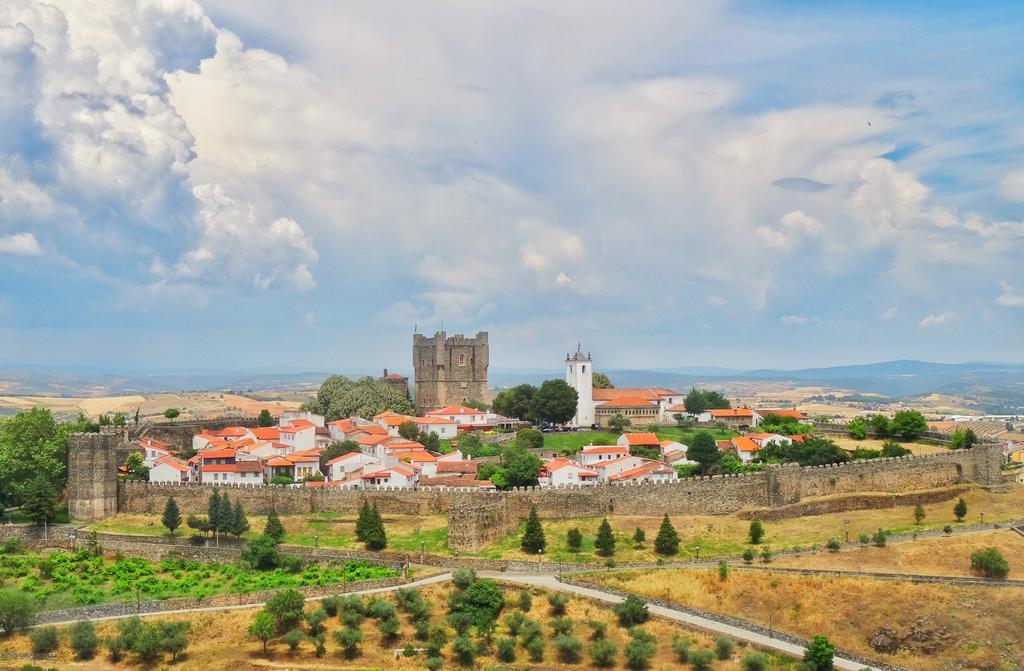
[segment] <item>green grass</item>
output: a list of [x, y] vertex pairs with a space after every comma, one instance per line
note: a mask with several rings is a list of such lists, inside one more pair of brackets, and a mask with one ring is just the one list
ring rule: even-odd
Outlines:
[[91, 556], [85, 550], [74, 553], [56, 552], [46, 554], [35, 552], [0, 554], [0, 581], [32, 595], [43, 610], [100, 603], [191, 597], [202, 598], [224, 593], [246, 593], [262, 590], [333, 584], [368, 579], [398, 576], [394, 570], [357, 562], [328, 566], [310, 565], [295, 574], [281, 570], [257, 571], [232, 564], [190, 561], [167, 558], [159, 563], [139, 558], [109, 559]]
[[[4, 512], [2, 516], [5, 522], [9, 522], [13, 524], [27, 524], [32, 521], [19, 509]], [[67, 524], [71, 521], [66, 506], [55, 511], [55, 518], [49, 523], [54, 524]]]

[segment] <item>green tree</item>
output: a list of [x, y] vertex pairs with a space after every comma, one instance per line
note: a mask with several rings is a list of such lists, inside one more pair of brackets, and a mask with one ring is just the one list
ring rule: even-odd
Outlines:
[[353, 440], [345, 440], [343, 441], [335, 441], [330, 444], [321, 456], [320, 463], [320, 471], [325, 474], [328, 472], [328, 462], [339, 456], [352, 452], [360, 452], [359, 444]]
[[242, 553], [242, 559], [258, 570], [271, 570], [277, 567], [280, 563], [280, 556], [277, 549], [277, 545], [272, 538], [265, 534], [249, 541], [246, 548]]
[[539, 449], [544, 447], [544, 437], [542, 433], [536, 429], [530, 428], [523, 428], [518, 431], [516, 435], [516, 442], [519, 447], [527, 449]]
[[502, 638], [497, 641], [496, 648], [496, 656], [499, 661], [507, 663], [515, 662], [516, 656], [516, 642], [515, 638]]
[[512, 446], [505, 450], [503, 456], [504, 473], [509, 487], [524, 487], [537, 485], [542, 463], [540, 459], [534, 453], [517, 446]]
[[917, 504], [914, 509], [914, 517], [916, 525], [921, 525], [925, 518], [926, 514], [924, 508], [921, 504]]
[[868, 425], [867, 420], [862, 417], [856, 417], [851, 419], [848, 425], [848, 430], [850, 437], [856, 440], [863, 440], [867, 437]]
[[273, 616], [265, 609], [261, 609], [255, 616], [250, 624], [248, 631], [250, 636], [260, 641], [263, 645], [263, 653], [267, 655], [267, 644], [274, 636], [276, 632], [276, 625]]
[[582, 642], [570, 634], [565, 633], [556, 635], [553, 641], [557, 656], [560, 661], [567, 664], [574, 664], [579, 662], [582, 656]]
[[567, 597], [565, 595], [558, 593], [551, 593], [546, 596], [550, 607], [550, 614], [556, 616], [561, 616], [565, 614], [568, 601]]
[[41, 655], [50, 653], [54, 651], [59, 647], [60, 637], [57, 628], [53, 626], [46, 626], [32, 629], [29, 635], [33, 655]]
[[374, 551], [385, 549], [387, 546], [387, 538], [381, 515], [375, 503], [374, 504], [367, 524], [364, 536], [366, 549]]
[[964, 499], [960, 497], [954, 507], [953, 511], [957, 521], [962, 522], [966, 516], [968, 511], [967, 505]]
[[127, 456], [124, 465], [127, 472], [127, 479], [141, 481], [148, 481], [149, 470], [144, 464], [143, 456], [139, 453], [132, 453]]
[[576, 414], [578, 394], [567, 382], [561, 379], [545, 380], [531, 399], [530, 412], [535, 421], [544, 421], [559, 424], [567, 422]]
[[575, 527], [568, 530], [566, 538], [567, 542], [567, 547], [570, 552], [579, 552], [582, 547], [583, 539], [582, 534], [578, 528]]
[[207, 510], [207, 518], [209, 522], [211, 530], [215, 531], [219, 531], [223, 529], [225, 525], [225, 521], [220, 518], [221, 510], [221, 495], [218, 489], [214, 488], [208, 499]]
[[761, 653], [754, 652], [746, 655], [741, 662], [742, 671], [768, 671], [770, 662], [767, 656]]
[[599, 372], [592, 372], [592, 389], [611, 389], [615, 388], [614, 384], [606, 374]]
[[758, 520], [753, 520], [750, 524], [748, 534], [748, 542], [755, 545], [760, 544], [765, 534], [763, 524]]
[[180, 410], [176, 408], [167, 408], [163, 413], [166, 419], [174, 419], [180, 416]]
[[6, 635], [12, 634], [32, 623], [36, 613], [36, 607], [34, 599], [26, 592], [10, 590], [0, 590], [0, 627]]
[[23, 491], [21, 510], [35, 525], [41, 526], [45, 523], [52, 522], [55, 516], [58, 497], [58, 493], [49, 479], [44, 475], [40, 474], [31, 479]]
[[72, 649], [78, 659], [87, 660], [94, 657], [99, 645], [99, 641], [92, 622], [85, 620], [81, 620], [71, 626], [69, 640]]
[[815, 635], [806, 649], [803, 660], [808, 667], [809, 671], [830, 671], [834, 668], [833, 663], [835, 649], [829, 641], [827, 637], [820, 635]]
[[628, 628], [647, 622], [650, 616], [646, 603], [639, 597], [629, 593], [624, 600], [613, 607], [613, 611], [617, 616], [620, 626]]
[[274, 426], [274, 420], [270, 413], [268, 409], [265, 408], [260, 411], [258, 418], [258, 426], [265, 428]]
[[674, 555], [678, 552], [680, 540], [677, 532], [671, 523], [667, 514], [663, 518], [654, 544], [656, 553], [664, 555]]
[[272, 540], [276, 545], [283, 541], [285, 534], [285, 530], [275, 509], [272, 507], [268, 513], [264, 529], [263, 534]]
[[305, 599], [301, 593], [293, 589], [279, 591], [266, 602], [265, 609], [273, 619], [277, 632], [282, 633], [298, 625], [303, 618]]
[[689, 664], [694, 671], [709, 671], [712, 667], [715, 655], [712, 651], [703, 649], [694, 650], [689, 653]]
[[695, 388], [691, 388], [684, 399], [684, 405], [688, 413], [695, 415], [699, 415], [705, 412], [709, 409], [703, 393]]
[[398, 428], [399, 435], [409, 441], [416, 441], [419, 436], [419, 430], [415, 421], [409, 420], [401, 423]]
[[734, 651], [735, 645], [732, 639], [724, 636], [720, 636], [715, 639], [715, 654], [719, 660], [727, 660], [731, 658]]
[[292, 652], [296, 651], [301, 643], [306, 639], [306, 635], [299, 629], [292, 629], [285, 634], [282, 639], [288, 646], [290, 651]]
[[173, 497], [167, 497], [161, 520], [163, 525], [173, 537], [175, 532], [181, 525], [182, 519], [180, 511]]
[[516, 418], [532, 422], [531, 404], [537, 389], [531, 384], [522, 384], [499, 392], [495, 397], [492, 404], [493, 411], [501, 415], [512, 418]]
[[355, 628], [348, 627], [334, 632], [333, 636], [336, 642], [342, 649], [344, 657], [348, 659], [353, 659], [360, 654], [359, 644], [364, 640], [361, 631]]
[[173, 622], [171, 621], [162, 621], [150, 625], [158, 631], [161, 650], [170, 654], [172, 663], [176, 660], [178, 655], [188, 647], [189, 641], [188, 635], [189, 627], [189, 623], [182, 621]]
[[615, 432], [620, 434], [624, 432], [626, 428], [630, 428], [632, 421], [620, 413], [616, 413], [609, 417], [606, 421], [607, 426]]
[[539, 554], [544, 551], [546, 544], [543, 528], [535, 507], [531, 506], [520, 544], [523, 551], [529, 554]]
[[250, 524], [243, 508], [240, 500], [236, 500], [233, 506], [231, 514], [231, 520], [227, 530], [237, 538], [250, 530]]
[[903, 410], [895, 413], [891, 425], [892, 432], [905, 440], [914, 440], [928, 430], [928, 425], [922, 414], [918, 411], [912, 410]]
[[701, 431], [696, 433], [687, 453], [688, 460], [699, 462], [701, 472], [706, 475], [711, 469], [721, 458], [721, 454], [718, 450], [714, 437], [708, 431]]
[[304, 405], [303, 408], [325, 416], [328, 421], [354, 416], [371, 417], [388, 410], [401, 414], [413, 414], [414, 408], [408, 397], [396, 388], [381, 379], [368, 376], [353, 380], [341, 375], [332, 375], [325, 380], [318, 391], [316, 399]]
[[600, 639], [592, 643], [589, 650], [589, 653], [594, 665], [600, 668], [609, 668], [614, 666], [617, 654], [617, 647], [614, 642], [606, 639]]
[[610, 557], [614, 554], [616, 541], [607, 518], [604, 518], [598, 529], [597, 535], [595, 541], [595, 548], [598, 555], [606, 557]]
[[635, 548], [639, 549], [643, 547], [646, 541], [646, 535], [643, 529], [636, 527], [632, 539]]
[[472, 666], [477, 652], [476, 647], [468, 636], [464, 635], [460, 635], [452, 642], [452, 650], [458, 663], [464, 666]]
[[632, 671], [642, 671], [648, 668], [656, 650], [656, 640], [654, 636], [636, 626], [630, 632], [631, 639], [624, 647], [624, 655], [626, 662], [626, 667]]
[[991, 578], [1005, 579], [1009, 572], [1009, 565], [998, 550], [993, 547], [980, 549], [972, 553], [970, 558], [972, 570], [976, 571], [986, 577]]
[[870, 416], [868, 420], [872, 430], [877, 438], [881, 438], [889, 436], [892, 432], [890, 419], [883, 414], [875, 414]]

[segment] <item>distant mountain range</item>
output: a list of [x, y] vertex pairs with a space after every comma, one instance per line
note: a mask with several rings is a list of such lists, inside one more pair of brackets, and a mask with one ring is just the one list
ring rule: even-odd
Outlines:
[[[656, 386], [685, 390], [692, 386], [705, 387], [741, 382], [787, 382], [808, 386], [819, 386], [879, 395], [894, 399], [906, 399], [934, 393], [971, 399], [987, 412], [1019, 412], [1024, 406], [1024, 364], [982, 362], [949, 364], [907, 360], [878, 363], [792, 370], [761, 369], [745, 370], [720, 367], [681, 367], [647, 370], [623, 369], [603, 369], [618, 387]], [[69, 371], [48, 367], [13, 367], [0, 371], [0, 395], [98, 396], [132, 394], [151, 394], [164, 391], [205, 391], [226, 390], [243, 391], [294, 390], [315, 388], [331, 373], [315, 371], [301, 372], [207, 371], [183, 372], [168, 371], [122, 375], [109, 375], [85, 371]], [[490, 372], [491, 387], [502, 388], [524, 383], [537, 384], [546, 379], [562, 377], [563, 371], [554, 369], [496, 369]], [[353, 377], [380, 372], [358, 371], [340, 371]]]

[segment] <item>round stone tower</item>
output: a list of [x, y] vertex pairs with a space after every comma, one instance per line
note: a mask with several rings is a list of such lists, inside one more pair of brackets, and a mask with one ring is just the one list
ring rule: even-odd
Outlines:
[[127, 428], [105, 426], [100, 428], [100, 433], [76, 433], [69, 438], [68, 461], [68, 497], [69, 515], [74, 520], [98, 520], [117, 514], [117, 483], [118, 449], [127, 446]]

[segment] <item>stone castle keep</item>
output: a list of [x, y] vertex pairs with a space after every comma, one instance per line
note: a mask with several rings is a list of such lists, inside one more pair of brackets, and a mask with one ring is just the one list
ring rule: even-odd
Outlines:
[[67, 487], [69, 514], [72, 519], [99, 520], [118, 513], [117, 502], [119, 451], [127, 447], [127, 429], [123, 427], [100, 426], [100, 433], [78, 433], [69, 437], [68, 464], [68, 483]]
[[[544, 519], [607, 515], [726, 514], [744, 510], [767, 511], [827, 497], [845, 500], [851, 510], [863, 506], [855, 498], [866, 493], [910, 493], [972, 483], [988, 487], [1001, 484], [1001, 447], [983, 443], [970, 450], [950, 451], [932, 455], [871, 460], [822, 467], [770, 466], [760, 473], [690, 478], [671, 483], [626, 485], [614, 484], [541, 489], [531, 488], [489, 493], [469, 489], [437, 487], [413, 489], [384, 488], [361, 491], [319, 487], [229, 486], [231, 499], [240, 501], [248, 512], [261, 515], [273, 507], [282, 514], [307, 514], [317, 512], [356, 513], [364, 499], [376, 503], [384, 514], [448, 514], [448, 546], [461, 551], [476, 551], [513, 530], [533, 504]], [[114, 461], [107, 469], [97, 470], [116, 446], [107, 434], [77, 434], [72, 445], [73, 463], [84, 463], [90, 470], [81, 478], [72, 471], [69, 495], [73, 518], [92, 519], [117, 512], [160, 514], [168, 496], [174, 495], [183, 513], [203, 513], [213, 485], [168, 485], [117, 481]], [[110, 497], [116, 490], [116, 503]]]
[[488, 367], [489, 361], [488, 332], [480, 332], [472, 339], [459, 334], [447, 337], [445, 331], [440, 331], [430, 338], [418, 333], [413, 335], [413, 363], [415, 379], [415, 400], [417, 416], [454, 404], [463, 404], [467, 402], [488, 402]]

